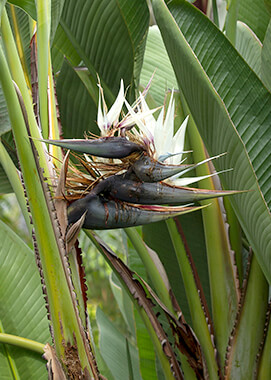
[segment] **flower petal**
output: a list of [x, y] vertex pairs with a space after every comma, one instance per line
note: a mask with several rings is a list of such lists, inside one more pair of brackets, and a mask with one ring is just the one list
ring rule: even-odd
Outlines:
[[108, 124], [110, 125], [114, 125], [118, 122], [119, 118], [119, 116], [121, 112], [125, 97], [124, 94], [124, 84], [122, 78], [121, 80], [120, 89], [117, 97], [114, 103], [107, 114]]
[[[175, 153], [182, 152], [184, 149], [184, 145], [186, 128], [188, 123], [189, 116], [187, 116], [181, 125], [176, 133], [173, 138], [173, 152]], [[178, 165], [182, 158], [182, 155], [174, 155], [171, 160], [171, 164], [173, 164]]]

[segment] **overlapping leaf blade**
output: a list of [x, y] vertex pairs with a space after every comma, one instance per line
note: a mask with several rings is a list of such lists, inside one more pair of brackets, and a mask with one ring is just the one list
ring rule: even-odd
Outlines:
[[[42, 343], [51, 342], [51, 340], [43, 295], [42, 295], [40, 279], [33, 252], [18, 238], [16, 234], [9, 229], [3, 222], [0, 222], [0, 237], [1, 241], [0, 258], [0, 275], [1, 279], [0, 296], [1, 301], [0, 306], [0, 319], [5, 333], [12, 334], [38, 341]], [[10, 346], [5, 346], [14, 361], [21, 379], [47, 379], [47, 373], [45, 363], [38, 354]], [[1, 362], [1, 369], [3, 366], [3, 361], [7, 359], [2, 357]]]
[[159, 30], [157, 25], [150, 27], [147, 39], [146, 47], [142, 69], [140, 79], [140, 84], [142, 84], [145, 88], [152, 77], [153, 73], [154, 75], [149, 92], [157, 103], [157, 105], [162, 105], [164, 101], [165, 93], [168, 90], [177, 89], [178, 85], [175, 76], [174, 72], [164, 46], [162, 38]]
[[258, 38], [248, 26], [238, 20], [237, 25], [237, 29], [236, 42], [235, 46], [237, 50], [245, 60], [258, 76], [260, 79], [261, 69], [261, 56], [262, 46]]
[[64, 62], [60, 75], [57, 82], [57, 92], [59, 105], [61, 112], [61, 120], [63, 131], [65, 137], [82, 138], [85, 132], [90, 130], [95, 133], [98, 133], [98, 128], [95, 124], [96, 116], [97, 112], [95, 104], [83, 83], [71, 66], [66, 62]]
[[[115, 1], [109, 0], [81, 1], [66, 0], [62, 15], [61, 24], [67, 34], [72, 41], [77, 51], [94, 77], [98, 73], [101, 79], [107, 85], [115, 96], [118, 92], [120, 78], [123, 78], [126, 87], [130, 84], [133, 86], [139, 71], [140, 61], [142, 62], [142, 48], [146, 34], [149, 16], [147, 5], [145, 0], [121, 0]], [[135, 59], [138, 61], [135, 65]]]
[[222, 176], [223, 182], [227, 188], [244, 189], [253, 189], [253, 191], [236, 197], [232, 201], [243, 228], [256, 254], [266, 276], [271, 282], [271, 261], [270, 257], [271, 243], [270, 211], [266, 205], [271, 203], [271, 190], [269, 182], [271, 160], [270, 156], [271, 132], [270, 128], [271, 116], [270, 110], [271, 96], [254, 73], [241, 58], [223, 34], [202, 14], [187, 2], [181, 1], [174, 1], [170, 3], [170, 13], [163, 2], [159, 0], [153, 2], [157, 21], [159, 26], [179, 83], [201, 134], [211, 155], [223, 152], [229, 152], [216, 163], [218, 169], [233, 168], [233, 171]]
[[[101, 353], [104, 359], [111, 371], [115, 379], [126, 379], [130, 378], [129, 375], [128, 361], [127, 356], [125, 336], [121, 334], [104, 314], [101, 309], [97, 309], [96, 316], [100, 332], [100, 345]], [[138, 356], [136, 348], [129, 343], [129, 349], [131, 356], [132, 362], [132, 366], [134, 379], [141, 379], [139, 368]], [[114, 344], [114, 350], [112, 350], [112, 344]]]
[[[51, 0], [51, 40], [54, 37], [60, 18], [65, 0]], [[20, 8], [32, 18], [32, 19], [37, 20], [37, 17], [36, 4], [35, 0], [11, 0], [10, 3]]]
[[271, 43], [271, 23], [270, 21], [266, 32], [266, 33], [263, 45], [261, 59], [261, 76], [264, 83], [269, 90], [270, 92], [271, 88], [271, 77], [270, 73], [271, 67], [271, 51], [270, 47]]
[[0, 136], [5, 133], [9, 131], [11, 128], [10, 121], [8, 115], [5, 98], [4, 97], [1, 86], [0, 87]]
[[79, 65], [80, 61], [81, 61], [80, 57], [77, 53], [71, 42], [68, 38], [66, 34], [61, 25], [59, 25], [56, 31], [53, 43], [51, 52], [54, 71], [56, 72], [60, 70], [64, 59], [67, 59], [71, 64], [75, 66]]
[[238, 18], [239, 20], [245, 22], [256, 34], [261, 41], [263, 41], [266, 30], [270, 17], [267, 11], [267, 7], [265, 6], [265, 2], [261, 0], [239, 0]]

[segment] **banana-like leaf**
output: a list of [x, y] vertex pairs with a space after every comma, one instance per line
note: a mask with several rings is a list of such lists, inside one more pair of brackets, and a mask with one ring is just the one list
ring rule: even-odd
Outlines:
[[60, 19], [65, 1], [66, 0], [51, 0], [51, 34], [50, 32], [51, 43], [54, 39], [54, 37], [59, 24]]
[[31, 31], [31, 24], [29, 20], [29, 16], [20, 8], [17, 7], [10, 4], [10, 6], [7, 6], [7, 11], [10, 21], [14, 36], [15, 36], [16, 42], [17, 47], [27, 83], [30, 89], [31, 88], [30, 77], [30, 67], [31, 53], [30, 49]]
[[117, 303], [120, 311], [129, 331], [134, 338], [135, 338], [135, 323], [133, 315], [134, 310], [133, 305], [133, 304], [130, 298], [122, 287], [116, 276], [115, 276], [113, 272], [110, 278], [110, 284], [112, 292]]
[[261, 59], [262, 45], [260, 41], [255, 34], [247, 25], [242, 22], [238, 21], [237, 23], [237, 27], [236, 42], [235, 46], [237, 50], [256, 74], [261, 79]]
[[[234, 171], [222, 175], [222, 181], [226, 188], [243, 189], [254, 189], [250, 193], [236, 196], [232, 203], [244, 230], [256, 254], [264, 273], [271, 283], [271, 262], [270, 258], [271, 242], [271, 222], [270, 212], [266, 204], [271, 204], [271, 188], [268, 180], [270, 171], [271, 132], [269, 126], [271, 119], [270, 107], [271, 95], [242, 59], [223, 34], [201, 13], [185, 1], [174, 1], [170, 3], [171, 14], [162, 0], [154, 0], [153, 4], [158, 25], [160, 29], [180, 85], [195, 121], [211, 155], [223, 152], [229, 152], [220, 161], [214, 164], [220, 169], [232, 167]], [[203, 51], [202, 46], [206, 47]]]
[[[40, 278], [32, 250], [8, 227], [4, 223], [0, 221], [0, 237], [1, 241], [0, 256], [0, 276], [1, 280], [0, 295], [1, 300], [0, 313], [0, 322], [3, 332], [34, 340], [43, 343], [51, 343], [51, 339], [49, 331], [49, 323], [47, 317], [47, 313], [41, 287]], [[18, 374], [20, 379], [47, 379], [47, 373], [44, 360], [38, 354], [15, 346], [5, 345], [5, 349], [2, 353], [0, 361], [0, 372], [2, 377], [5, 363], [9, 363], [9, 354], [15, 370]], [[13, 378], [14, 372], [9, 378]]]
[[268, 15], [266, 4], [265, 6], [265, 1], [259, 0], [239, 0], [238, 19], [247, 24], [256, 34], [261, 41], [263, 41], [265, 34], [270, 18], [269, 13]]
[[[99, 345], [101, 354], [106, 363], [109, 368], [115, 379], [132, 379], [129, 376], [128, 357], [126, 347], [126, 340], [125, 336], [120, 333], [109, 319], [105, 315], [100, 308], [98, 308], [96, 314], [97, 323], [99, 328]], [[138, 380], [142, 379], [140, 373], [139, 366], [138, 353], [136, 348], [130, 343], [128, 343], [129, 347], [130, 356], [132, 364], [132, 368], [133, 378]]]
[[13, 190], [8, 179], [2, 166], [1, 164], [0, 167], [0, 193], [5, 194], [14, 192], [13, 191]]
[[[86, 88], [80, 78], [72, 68], [69, 63], [64, 61], [61, 71], [57, 80], [57, 86], [56, 86], [58, 102], [59, 103], [61, 122], [64, 136], [68, 138], [82, 138], [86, 131], [91, 131], [97, 135], [99, 130], [96, 123], [97, 112], [97, 108], [96, 104], [89, 94]], [[98, 100], [98, 94], [97, 96], [97, 102]]]
[[[65, 0], [51, 0], [51, 38], [52, 40], [54, 36], [59, 22]], [[10, 0], [9, 3], [13, 4], [22, 9], [29, 15], [30, 15], [32, 19], [37, 20], [37, 15], [36, 4], [35, 0]]]
[[[1, 142], [5, 148], [5, 149], [13, 161], [16, 166], [18, 166], [18, 161], [12, 135], [11, 131], [1, 136]], [[14, 191], [10, 183], [8, 178], [2, 165], [0, 165], [0, 178], [1, 176], [0, 183], [0, 193], [10, 193]]]
[[94, 78], [98, 72], [102, 82], [107, 85], [114, 95], [118, 93], [120, 77], [124, 80], [125, 86], [131, 85], [133, 87], [128, 91], [134, 91], [134, 84], [138, 82], [138, 73], [141, 67], [143, 57], [142, 50], [145, 44], [146, 32], [148, 27], [149, 15], [148, 8], [145, 0], [96, 0], [92, 1], [88, 0], [66, 0], [64, 6], [61, 20], [61, 24], [63, 28], [87, 67]]
[[265, 84], [269, 90], [270, 92], [271, 88], [271, 68], [270, 70], [271, 64], [271, 52], [270, 54], [271, 48], [271, 23], [270, 21], [266, 32], [266, 33], [263, 45], [261, 59], [261, 73], [262, 79]]
[[6, 103], [3, 92], [1, 86], [0, 87], [0, 136], [9, 131], [10, 131], [11, 127], [7, 109]]
[[35, 0], [11, 0], [10, 3], [15, 5], [19, 7], [25, 11], [27, 13], [34, 19], [36, 20], [37, 17], [36, 12]]
[[147, 86], [153, 74], [154, 74], [149, 91], [149, 92], [153, 97], [157, 104], [163, 104], [164, 100], [165, 90], [166, 92], [169, 88], [171, 91], [174, 87], [177, 90], [178, 86], [173, 69], [167, 54], [165, 54], [165, 49], [161, 35], [158, 27], [155, 25], [149, 28], [143, 64], [141, 73], [140, 78], [140, 83], [145, 87]]
[[59, 24], [57, 29], [55, 35], [51, 50], [53, 66], [54, 67], [54, 71], [57, 72], [60, 70], [62, 65], [65, 58], [74, 66], [78, 66], [81, 60], [79, 55], [78, 55], [71, 42], [68, 38], [61, 25]]

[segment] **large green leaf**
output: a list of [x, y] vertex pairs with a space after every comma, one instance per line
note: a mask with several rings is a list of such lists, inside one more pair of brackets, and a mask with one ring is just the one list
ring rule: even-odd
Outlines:
[[186, 1], [174, 1], [170, 3], [171, 14], [162, 0], [153, 0], [156, 18], [177, 77], [179, 84], [206, 145], [211, 155], [227, 152], [227, 154], [215, 163], [218, 170], [233, 168], [233, 170], [222, 175], [222, 180], [225, 187], [233, 189], [245, 189], [254, 190], [245, 194], [234, 196], [231, 200], [243, 228], [266, 276], [271, 281], [271, 222], [270, 212], [266, 204], [271, 204], [271, 188], [269, 184], [271, 160], [271, 132], [270, 128], [271, 116], [270, 108], [271, 96], [255, 74], [242, 59], [224, 35], [200, 12]]
[[143, 57], [142, 52], [148, 26], [149, 15], [147, 5], [145, 0], [78, 0], [66, 0], [64, 6], [61, 20], [61, 24], [79, 54], [94, 78], [97, 72], [101, 79], [110, 89], [115, 96], [118, 92], [120, 79], [124, 80], [125, 86], [131, 85], [133, 87], [139, 80], [138, 75], [142, 62]]
[[13, 190], [8, 179], [2, 166], [0, 164], [0, 193], [4, 194], [13, 192]]
[[13, 33], [15, 37], [17, 46], [25, 75], [30, 75], [30, 71], [31, 49], [30, 45], [31, 37], [31, 28], [29, 20], [29, 16], [21, 9], [14, 6], [10, 5], [6, 7]]
[[262, 79], [265, 84], [269, 90], [270, 92], [271, 90], [271, 23], [270, 21], [266, 32], [266, 33], [263, 45], [261, 59], [261, 69]]
[[240, 308], [230, 344], [227, 360], [226, 371], [227, 375], [226, 378], [231, 380], [240, 379], [255, 379], [254, 375], [257, 368], [258, 362], [257, 356], [261, 346], [264, 334], [266, 316], [268, 304], [268, 291], [269, 287], [261, 269], [259, 266], [255, 257], [253, 257], [247, 283], [245, 294]]
[[73, 66], [78, 66], [81, 60], [79, 55], [78, 55], [71, 42], [68, 38], [66, 34], [61, 25], [59, 25], [56, 31], [52, 47], [52, 58], [54, 70], [56, 72], [60, 70], [64, 59], [66, 58]]
[[10, 121], [8, 115], [5, 98], [4, 97], [1, 86], [0, 87], [0, 136], [5, 133], [9, 131], [11, 128]]
[[[60, 18], [64, 4], [65, 0], [51, 0], [51, 40], [54, 37]], [[37, 16], [36, 5], [35, 0], [12, 0], [8, 2], [14, 5], [15, 5], [23, 10], [35, 20], [37, 20]]]
[[247, 63], [254, 71], [260, 78], [261, 71], [261, 59], [262, 45], [258, 38], [248, 26], [242, 22], [238, 21], [237, 23], [237, 27], [236, 42], [235, 46], [237, 50], [241, 55]]
[[165, 48], [160, 32], [157, 25], [150, 27], [148, 35], [147, 40], [143, 64], [140, 79], [140, 84], [146, 87], [152, 76], [154, 73], [154, 77], [152, 81], [151, 86], [149, 91], [152, 96], [159, 106], [163, 104], [165, 96], [167, 90], [177, 89], [178, 86], [173, 69], [167, 54]]
[[[128, 355], [126, 347], [126, 338], [116, 329], [112, 323], [98, 307], [96, 314], [97, 322], [99, 327], [100, 335], [100, 351], [102, 356], [109, 368], [115, 379], [129, 379]], [[132, 364], [133, 375], [133, 379], [137, 380], [141, 379], [139, 368], [138, 355], [136, 348], [131, 344], [129, 342], [129, 351], [131, 356]]]
[[10, 3], [17, 6], [22, 9], [26, 12], [34, 19], [36, 19], [36, 11], [35, 0], [11, 0]]
[[264, 0], [239, 0], [239, 4], [238, 17], [239, 20], [244, 22], [251, 28], [261, 41], [263, 41], [265, 34], [270, 18], [270, 16], [267, 11]]
[[57, 93], [60, 110], [62, 127], [63, 127], [64, 136], [72, 138], [82, 138], [85, 132], [90, 130], [95, 133], [98, 133], [98, 128], [96, 124], [97, 107], [80, 78], [73, 69], [67, 62], [64, 62], [60, 75], [57, 82]]
[[51, 31], [50, 38], [51, 36], [51, 41], [53, 41], [57, 28], [59, 24], [60, 19], [65, 1], [66, 0], [51, 0]]
[[[7, 132], [1, 136], [1, 142], [4, 146], [9, 155], [12, 159], [16, 166], [18, 166], [18, 160], [17, 158], [15, 146], [13, 140], [12, 132]], [[10, 193], [14, 191], [2, 165], [0, 163], [0, 193]]]
[[[49, 332], [49, 327], [44, 299], [42, 293], [40, 279], [33, 252], [10, 228], [0, 221], [0, 238], [1, 242], [0, 255], [0, 277], [1, 281], [0, 294], [0, 322], [5, 333], [16, 335], [44, 343], [48, 342], [51, 343], [51, 338]], [[46, 370], [45, 363], [38, 354], [19, 348], [13, 346], [5, 345], [4, 350], [2, 345], [0, 345], [2, 354], [0, 357], [0, 372], [2, 377], [2, 370], [8, 361], [7, 355], [10, 355], [20, 379], [46, 379], [48, 375]]]

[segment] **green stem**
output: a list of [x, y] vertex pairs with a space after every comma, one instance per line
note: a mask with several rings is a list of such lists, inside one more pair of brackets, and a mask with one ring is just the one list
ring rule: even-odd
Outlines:
[[164, 374], [165, 378], [168, 380], [173, 380], [174, 378], [170, 366], [169, 361], [164, 352], [160, 341], [157, 336], [157, 334], [154, 329], [151, 322], [149, 317], [144, 309], [140, 306], [138, 302], [131, 293], [127, 285], [121, 276], [112, 263], [108, 258], [99, 244], [92, 232], [88, 230], [84, 230], [84, 231], [108, 263], [114, 272], [134, 304], [142, 319], [144, 323], [156, 350], [157, 355], [160, 361]]
[[37, 18], [37, 36], [38, 66], [39, 88], [39, 104], [41, 124], [43, 135], [46, 140], [49, 136], [48, 117], [48, 98], [47, 94], [48, 84], [48, 66], [49, 48], [50, 38], [51, 4], [51, 0], [43, 1], [45, 0], [36, 0]]
[[[236, 279], [226, 230], [218, 199], [199, 202], [203, 205], [209, 205], [202, 212], [209, 273], [209, 279], [211, 296], [214, 327], [218, 352], [221, 360], [225, 355], [229, 337], [232, 330], [237, 310], [239, 294], [238, 293], [238, 285]], [[187, 131], [189, 139], [193, 152], [194, 162], [200, 162], [206, 158], [206, 152], [201, 138], [192, 117], [190, 117], [189, 124]], [[196, 168], [196, 172], [197, 176], [202, 176], [210, 174], [210, 170], [208, 164], [203, 164]], [[206, 189], [215, 189], [212, 177], [200, 181], [200, 187]], [[183, 98], [182, 102], [185, 110], [189, 115], [189, 111], [186, 103]]]
[[271, 319], [269, 315], [269, 321], [267, 329], [267, 334], [265, 340], [264, 346], [259, 365], [258, 375], [257, 379], [260, 380], [271, 379], [271, 364], [270, 366], [271, 360]]
[[31, 85], [29, 77], [28, 69], [26, 61], [26, 57], [24, 53], [22, 38], [20, 31], [16, 9], [15, 5], [9, 4], [10, 7], [11, 17], [13, 25], [16, 42], [17, 47], [20, 59], [25, 77], [26, 82], [28, 87], [31, 88]]
[[226, 35], [231, 42], [233, 46], [235, 46], [236, 38], [237, 22], [238, 16], [239, 0], [230, 0], [230, 2], [226, 19], [226, 26], [225, 24], [226, 31]]
[[198, 291], [188, 257], [182, 240], [174, 220], [170, 219], [166, 221], [166, 222], [176, 255], [179, 265], [183, 280], [192, 320], [193, 328], [201, 345], [206, 362], [210, 379], [218, 379], [218, 367], [215, 356], [215, 353], [205, 315], [203, 311]]
[[6, 100], [20, 163], [28, 198], [36, 236], [43, 276], [48, 297], [48, 302], [50, 306], [50, 316], [52, 323], [54, 335], [54, 341], [57, 354], [59, 358], [64, 357], [65, 351], [69, 349], [70, 345], [76, 345], [82, 367], [88, 369], [89, 373], [93, 373], [96, 380], [98, 377], [93, 372], [94, 368], [94, 364], [91, 355], [89, 345], [78, 314], [77, 306], [77, 302], [74, 296], [73, 289], [66, 262], [64, 256], [65, 254], [58, 231], [49, 208], [52, 207], [46, 197], [44, 188], [42, 186], [38, 168], [33, 154], [21, 109], [4, 54], [0, 46], [0, 78], [2, 87]]
[[212, 0], [212, 4], [213, 16], [213, 20], [214, 22], [217, 26], [219, 29], [219, 19], [218, 15], [217, 4], [216, 0]]
[[[231, 338], [231, 348], [229, 352], [227, 367], [225, 377], [228, 379], [244, 379], [255, 378], [259, 379], [259, 375], [252, 376], [255, 370], [255, 364], [259, 350], [262, 341], [265, 328], [266, 315], [268, 304], [269, 285], [257, 261], [256, 256], [253, 255], [243, 302], [239, 313], [237, 322], [235, 325], [234, 333]], [[270, 379], [270, 376], [267, 375], [270, 370], [270, 361], [268, 362], [269, 370], [264, 378], [265, 379]], [[265, 359], [270, 358], [270, 351]], [[265, 367], [267, 364], [265, 361]]]
[[229, 236], [231, 247], [235, 254], [235, 260], [238, 272], [239, 283], [242, 284], [243, 280], [243, 269], [242, 236], [242, 232], [240, 224], [231, 204], [229, 199], [226, 196], [224, 199], [224, 204], [227, 216], [227, 221], [229, 225]]
[[[18, 86], [22, 95], [27, 114], [28, 120], [31, 136], [36, 139], [40, 139], [41, 137], [33, 109], [32, 100], [29, 90], [26, 83], [24, 74], [19, 56], [10, 25], [7, 13], [5, 9], [3, 9], [1, 23], [2, 38], [4, 45], [7, 59], [12, 78]], [[40, 164], [43, 168], [45, 172], [45, 176], [50, 183], [51, 174], [47, 162], [43, 146], [40, 142], [35, 143], [39, 156]], [[47, 95], [47, 89], [46, 91], [46, 97]]]
[[44, 344], [28, 339], [13, 335], [4, 333], [0, 333], [0, 343], [8, 344], [16, 346], [25, 349], [35, 352], [41, 355], [45, 354], [44, 353]]
[[[49, 138], [52, 139], [56, 139], [56, 140], [60, 138], [59, 132], [59, 128], [57, 114], [56, 97], [55, 90], [54, 81], [52, 69], [50, 50], [49, 51], [49, 60], [48, 65], [49, 63], [48, 87], [49, 85], [48, 92], [48, 96], [49, 130]], [[61, 163], [63, 158], [61, 148], [53, 145], [49, 145], [49, 151], [52, 157], [54, 162], [54, 166], [60, 169], [62, 165]]]
[[[7, 346], [4, 345], [3, 348], [4, 354], [6, 357], [10, 367], [11, 372], [13, 376], [13, 379], [20, 379], [20, 378], [17, 367], [15, 361], [13, 357], [10, 353]], [[8, 335], [4, 333], [4, 329], [2, 324], [0, 320], [0, 334], [1, 334]]]
[[174, 314], [174, 310], [172, 304], [169, 293], [170, 287], [168, 280], [161, 263], [157, 255], [157, 259], [156, 263], [154, 259], [151, 255], [146, 245], [135, 228], [126, 228], [124, 230], [136, 250], [144, 265], [150, 278], [153, 285], [158, 296], [168, 309]]
[[30, 235], [32, 231], [32, 227], [30, 223], [29, 213], [28, 212], [24, 192], [21, 181], [18, 174], [18, 171], [10, 157], [1, 141], [0, 142], [0, 162], [5, 171], [6, 174], [12, 187], [15, 194], [23, 215]]

